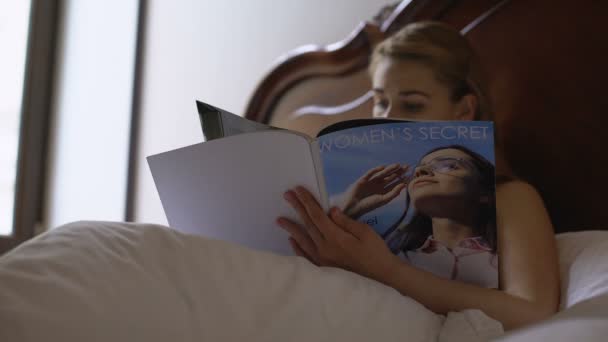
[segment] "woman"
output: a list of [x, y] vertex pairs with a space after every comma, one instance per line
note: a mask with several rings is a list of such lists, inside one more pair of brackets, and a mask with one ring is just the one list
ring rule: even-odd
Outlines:
[[453, 145], [433, 149], [422, 158], [409, 181], [407, 193], [408, 197], [406, 213], [411, 205], [417, 210], [407, 224], [385, 234], [390, 249], [404, 258], [412, 265], [447, 279], [457, 280], [490, 288], [498, 288], [498, 277], [496, 229], [495, 184], [494, 166], [482, 156], [460, 145]]
[[[383, 240], [371, 227], [350, 218], [337, 208], [331, 208], [329, 215], [323, 211], [310, 193], [301, 187], [286, 192], [285, 198], [297, 212], [304, 226], [284, 218], [278, 218], [278, 224], [290, 233], [292, 246], [297, 254], [320, 266], [336, 266], [358, 273], [383, 283], [416, 300], [440, 315], [475, 307], [502, 323], [505, 330], [521, 327], [545, 319], [556, 312], [559, 302], [559, 277], [556, 246], [552, 225], [540, 196], [532, 186], [507, 176], [504, 164], [498, 154], [497, 159], [498, 180], [496, 189], [497, 247], [499, 267], [499, 290], [441, 277], [408, 264], [391, 252]], [[491, 111], [483, 86], [474, 53], [465, 38], [456, 31], [442, 24], [425, 22], [409, 25], [377, 46], [373, 54], [370, 66], [374, 95], [374, 115], [378, 117], [392, 117], [425, 120], [474, 120], [491, 118]], [[454, 223], [447, 219], [446, 226]]]

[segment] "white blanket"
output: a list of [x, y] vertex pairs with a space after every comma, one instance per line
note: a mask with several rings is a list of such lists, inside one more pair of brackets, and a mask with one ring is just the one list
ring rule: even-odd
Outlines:
[[381, 284], [349, 272], [333, 268], [318, 268], [299, 257], [285, 257], [250, 250], [227, 243], [181, 234], [162, 226], [103, 222], [78, 222], [57, 229], [38, 237], [0, 258], [0, 341], [245, 341], [249, 342], [266, 341], [481, 341], [501, 333], [501, 325], [478, 310], [470, 310], [445, 316], [436, 315], [420, 304]]

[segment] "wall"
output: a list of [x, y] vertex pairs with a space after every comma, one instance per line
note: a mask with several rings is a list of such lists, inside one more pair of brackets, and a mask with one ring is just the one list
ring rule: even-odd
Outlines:
[[255, 87], [281, 55], [297, 47], [307, 44], [329, 44], [343, 39], [363, 20], [371, 19], [389, 0], [291, 0], [279, 1], [267, 0], [245, 1], [157, 1], [149, 1], [148, 6], [143, 75], [140, 138], [139, 145], [135, 212], [137, 221], [166, 224], [166, 219], [146, 162], [144, 157], [154, 154], [203, 141], [194, 101], [198, 99], [239, 114], [243, 112], [247, 102]]

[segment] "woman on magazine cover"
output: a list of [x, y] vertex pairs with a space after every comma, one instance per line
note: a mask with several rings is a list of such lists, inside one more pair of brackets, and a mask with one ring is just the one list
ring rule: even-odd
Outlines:
[[[502, 323], [505, 330], [521, 327], [547, 318], [557, 311], [560, 291], [556, 244], [552, 225], [541, 197], [531, 185], [508, 176], [498, 150], [497, 155], [496, 216], [496, 237], [479, 243], [480, 248], [491, 248], [498, 253], [499, 282], [496, 290], [492, 284], [467, 283], [451, 277], [445, 278], [413, 266], [391, 252], [386, 243], [370, 226], [352, 219], [337, 208], [331, 208], [329, 215], [323, 211], [310, 193], [301, 187], [286, 191], [285, 198], [296, 211], [304, 226], [284, 218], [278, 218], [278, 224], [291, 235], [290, 241], [295, 252], [320, 266], [340, 267], [381, 282], [416, 300], [438, 314], [475, 308]], [[431, 22], [421, 22], [408, 25], [375, 48], [370, 66], [374, 95], [374, 116], [404, 118], [420, 120], [491, 120], [491, 109], [483, 84], [474, 52], [465, 38], [457, 31], [445, 25]], [[430, 163], [433, 155], [456, 149], [431, 152], [422, 161], [422, 165]], [[402, 249], [414, 248], [422, 240], [414, 240], [401, 245]], [[432, 189], [416, 188], [416, 181], [411, 183], [413, 195]], [[450, 218], [443, 218], [446, 228], [459, 224]], [[421, 197], [414, 205], [430, 210]], [[418, 173], [431, 172], [432, 166], [419, 168]], [[432, 246], [432, 241], [425, 247], [426, 240], [422, 243], [421, 248]], [[459, 274], [469, 271], [458, 269]], [[474, 236], [485, 234], [474, 232]]]
[[[461, 145], [452, 145], [433, 149], [425, 154], [413, 171], [407, 185], [407, 199], [404, 214], [413, 206], [416, 210], [413, 217], [405, 224], [394, 228], [383, 234], [391, 251], [398, 254], [412, 265], [442, 277], [490, 288], [498, 288], [498, 274], [496, 230], [495, 179], [494, 165], [482, 156]], [[363, 188], [366, 183], [358, 182]]]

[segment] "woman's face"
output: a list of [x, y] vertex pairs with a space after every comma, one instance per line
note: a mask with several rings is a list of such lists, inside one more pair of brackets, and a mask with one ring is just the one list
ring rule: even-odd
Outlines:
[[474, 95], [467, 95], [455, 102], [451, 100], [451, 91], [447, 86], [437, 80], [432, 69], [420, 62], [383, 57], [377, 65], [372, 80], [374, 95], [374, 108], [373, 113], [375, 117], [411, 119], [416, 120], [473, 120], [476, 106], [476, 100]]
[[408, 189], [412, 202], [417, 209], [429, 215], [439, 216], [432, 212], [441, 208], [446, 209], [454, 205], [479, 205], [482, 191], [479, 181], [479, 172], [474, 165], [470, 156], [465, 152], [455, 149], [442, 149], [431, 153], [425, 156], [414, 170], [413, 176], [408, 185]]

